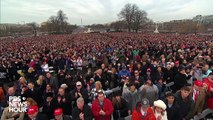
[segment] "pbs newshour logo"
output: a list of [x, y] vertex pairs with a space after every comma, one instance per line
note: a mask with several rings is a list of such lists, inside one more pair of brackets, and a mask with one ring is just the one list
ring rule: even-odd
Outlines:
[[9, 96], [9, 112], [27, 112], [27, 105], [26, 98], [25, 97], [17, 96]]

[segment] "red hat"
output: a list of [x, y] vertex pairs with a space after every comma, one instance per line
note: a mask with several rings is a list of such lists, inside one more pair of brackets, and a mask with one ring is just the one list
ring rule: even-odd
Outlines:
[[179, 61], [175, 61], [175, 64], [179, 64]]
[[199, 80], [195, 80], [197, 81], [194, 81], [194, 85], [198, 86], [199, 87], [203, 87], [203, 82]]
[[56, 109], [54, 111], [54, 116], [57, 116], [62, 114], [63, 112], [64, 111], [60, 108]]
[[30, 115], [34, 114], [34, 113], [38, 112], [38, 106], [30, 106], [28, 109], [28, 110], [27, 114]]

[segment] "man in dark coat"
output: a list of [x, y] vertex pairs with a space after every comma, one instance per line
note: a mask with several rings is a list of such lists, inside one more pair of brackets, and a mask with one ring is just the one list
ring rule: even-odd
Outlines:
[[24, 120], [48, 120], [48, 117], [44, 114], [39, 113], [38, 110], [38, 106], [30, 106], [28, 109], [27, 115], [28, 115], [26, 119]]
[[54, 110], [54, 112], [55, 120], [71, 120], [71, 117], [66, 115], [63, 115], [63, 110], [60, 108], [58, 108]]
[[165, 69], [163, 69], [164, 74], [163, 79], [166, 80], [166, 83], [169, 83], [174, 81], [174, 73], [171, 69], [171, 66], [172, 65], [168, 64]]
[[114, 110], [113, 115], [114, 119], [123, 119], [127, 116], [128, 116], [131, 111], [128, 106], [128, 104], [125, 99], [124, 100], [121, 96], [121, 92], [119, 91], [117, 91], [113, 93], [112, 103], [114, 108]]
[[[76, 83], [76, 88], [72, 91], [71, 92], [71, 99], [73, 102], [77, 102], [76, 101], [79, 97], [83, 97], [85, 101], [85, 103], [88, 103], [89, 100], [87, 99], [89, 98], [88, 91], [84, 88], [83, 87], [81, 82], [79, 81], [77, 82]], [[73, 105], [76, 106], [76, 103]]]
[[181, 119], [189, 119], [193, 117], [194, 102], [191, 95], [190, 94], [190, 88], [186, 86], [182, 88], [181, 89], [181, 90], [176, 93], [175, 96], [177, 98], [175, 98], [179, 107], [180, 107], [180, 111]]
[[167, 116], [168, 120], [180, 120], [181, 119], [180, 108], [177, 103], [176, 103], [174, 94], [171, 92], [170, 92], [166, 94], [166, 99], [165, 104], [167, 105], [166, 109], [167, 113]]
[[46, 83], [52, 85], [56, 91], [57, 89], [58, 91], [59, 84], [58, 79], [55, 77], [51, 75], [52, 74], [48, 72], [46, 75], [47, 79], [46, 78]]
[[146, 82], [145, 81], [143, 77], [139, 75], [139, 71], [137, 70], [134, 71], [134, 75], [135, 76], [131, 77], [131, 82], [134, 82], [136, 86], [137, 89], [142, 85]]
[[174, 81], [174, 92], [178, 91], [179, 90], [183, 87], [187, 85], [188, 83], [187, 82], [188, 78], [189, 80], [191, 76], [186, 74], [185, 69], [182, 65], [179, 69], [179, 72], [176, 76], [175, 74]]
[[53, 98], [53, 93], [50, 92], [46, 94], [46, 101], [43, 106], [42, 112], [47, 115], [49, 119], [53, 119], [54, 117], [54, 111], [57, 107], [57, 103], [56, 99]]
[[83, 103], [85, 103], [83, 98], [81, 97], [79, 98], [78, 98], [76, 102], [77, 102], [77, 107], [74, 108], [72, 112], [72, 118], [75, 120], [83, 120], [81, 119], [86, 120], [92, 120], [93, 116], [92, 118], [92, 112], [90, 107], [86, 104]]
[[34, 83], [33, 82], [29, 82], [28, 84], [28, 88], [24, 91], [22, 92], [22, 96], [27, 98], [28, 97], [33, 98], [37, 103], [39, 107], [41, 107], [43, 103], [42, 94], [42, 92], [40, 91], [41, 90], [34, 87]]
[[58, 93], [57, 97], [56, 95], [57, 103], [59, 108], [63, 108], [62, 109], [64, 113], [64, 115], [71, 115], [72, 114], [72, 110], [71, 99], [68, 94], [65, 94], [65, 89], [63, 88], [59, 88]]

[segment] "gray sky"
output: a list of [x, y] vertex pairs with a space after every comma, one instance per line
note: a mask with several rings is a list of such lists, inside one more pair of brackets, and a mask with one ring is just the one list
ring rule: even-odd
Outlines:
[[84, 25], [96, 23], [108, 23], [119, 19], [117, 15], [126, 3], [134, 3], [138, 5], [140, 9], [147, 11], [148, 17], [156, 21], [168, 21], [178, 19], [184, 19], [191, 18], [199, 14], [204, 15], [209, 15], [213, 14], [213, 0], [0, 0], [1, 2], [1, 8], [0, 6], [1, 11], [0, 22], [3, 23], [19, 23], [21, 24], [34, 21], [40, 23], [45, 21], [52, 15], [56, 15], [57, 11], [60, 9], [64, 11], [68, 18], [70, 23], [80, 25], [82, 17]]

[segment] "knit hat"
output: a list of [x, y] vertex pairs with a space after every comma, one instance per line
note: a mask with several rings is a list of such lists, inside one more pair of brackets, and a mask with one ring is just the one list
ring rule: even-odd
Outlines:
[[154, 101], [154, 106], [161, 108], [164, 110], [166, 110], [166, 104], [161, 100], [156, 100], [158, 101]]

